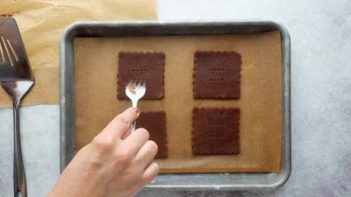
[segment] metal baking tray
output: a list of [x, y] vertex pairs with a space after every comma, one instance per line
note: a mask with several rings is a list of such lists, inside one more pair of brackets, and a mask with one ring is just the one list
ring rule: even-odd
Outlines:
[[144, 189], [149, 190], [165, 189], [184, 190], [243, 190], [274, 189], [284, 184], [289, 177], [291, 169], [291, 149], [290, 134], [291, 130], [290, 109], [290, 37], [288, 31], [281, 25], [277, 23], [269, 21], [245, 21], [223, 22], [175, 22], [153, 21], [127, 21], [123, 22], [117, 21], [79, 22], [72, 25], [66, 29], [61, 40], [60, 58], [61, 62], [61, 84], [60, 107], [60, 152], [60, 163], [61, 171], [63, 170], [76, 153], [75, 122], [75, 92], [74, 37], [102, 37], [165, 36], [208, 35], [241, 34], [247, 34], [272, 31], [279, 31], [281, 35], [281, 56], [283, 69], [282, 78], [283, 89], [281, 94], [283, 102], [282, 113], [282, 141], [281, 148], [282, 156], [280, 173], [247, 173], [193, 174], [164, 174], [160, 175], [150, 184]]

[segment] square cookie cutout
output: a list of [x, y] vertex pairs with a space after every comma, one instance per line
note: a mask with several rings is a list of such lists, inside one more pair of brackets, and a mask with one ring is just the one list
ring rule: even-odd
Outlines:
[[196, 51], [194, 55], [194, 72], [193, 91], [195, 99], [240, 99], [240, 82], [241, 60], [241, 55], [233, 51]]
[[240, 152], [240, 139], [239, 135], [240, 117], [240, 109], [236, 108], [193, 108], [193, 119], [192, 142], [192, 153], [194, 156], [205, 155], [216, 155], [239, 154]]
[[162, 99], [164, 96], [164, 80], [165, 54], [161, 52], [120, 52], [118, 61], [117, 88], [117, 98], [121, 100], [128, 98], [125, 94], [125, 87], [129, 81], [134, 80], [145, 80], [147, 89], [145, 95], [142, 99]]
[[167, 138], [166, 127], [166, 113], [163, 111], [156, 111], [154, 112], [142, 112], [136, 122], [137, 129], [138, 128], [144, 128], [149, 131], [150, 135], [150, 140], [152, 140], [156, 142], [158, 146], [158, 152], [156, 156], [156, 158], [167, 158], [168, 156]]

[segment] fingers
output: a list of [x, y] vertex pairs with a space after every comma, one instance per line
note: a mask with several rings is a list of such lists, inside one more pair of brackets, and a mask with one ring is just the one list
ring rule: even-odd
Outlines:
[[141, 180], [142, 180], [142, 184], [145, 185], [152, 181], [158, 174], [159, 172], [159, 166], [156, 162], [152, 162], [151, 164], [147, 166], [147, 167], [142, 175]]
[[138, 108], [128, 108], [122, 113], [118, 115], [105, 127], [104, 132], [113, 132], [115, 136], [119, 137], [117, 138], [122, 138], [127, 131], [128, 131], [130, 127], [132, 122], [136, 120], [140, 112]]
[[145, 187], [145, 185], [147, 185], [149, 183], [158, 175], [159, 171], [159, 166], [156, 162], [155, 162], [150, 163], [146, 168], [146, 169], [139, 174], [139, 178], [136, 180], [138, 180], [135, 186], [136, 186], [137, 189], [136, 190], [138, 191]]
[[134, 165], [138, 166], [144, 170], [153, 160], [157, 153], [158, 149], [157, 144], [153, 141], [149, 141], [151, 140], [147, 141], [137, 153], [136, 157], [134, 162], [137, 163]]
[[153, 162], [152, 162], [157, 153], [158, 147], [157, 149], [157, 145], [154, 141], [148, 140], [144, 145], [139, 151], [136, 156], [132, 164], [131, 165], [134, 170], [132, 171], [136, 173], [137, 173], [138, 178], [135, 180], [139, 180], [137, 186], [138, 184], [138, 187], [142, 188], [147, 184], [150, 182], [158, 175], [159, 171], [159, 167], [157, 163]]
[[126, 151], [127, 151], [132, 155], [136, 155], [139, 150], [148, 140], [149, 138], [149, 133], [145, 129], [139, 128], [141, 129], [138, 129], [134, 132], [129, 135], [124, 141]]
[[123, 140], [127, 138], [131, 133], [131, 127], [129, 127], [122, 136], [121, 139]]

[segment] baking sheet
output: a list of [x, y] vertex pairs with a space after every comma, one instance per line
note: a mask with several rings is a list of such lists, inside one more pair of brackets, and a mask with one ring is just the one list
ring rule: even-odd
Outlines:
[[[165, 160], [158, 160], [162, 173], [237, 172], [279, 172], [281, 168], [282, 97], [281, 37], [279, 32], [266, 32], [267, 33], [204, 36], [128, 37], [98, 38], [78, 38], [74, 39], [76, 103], [76, 141], [78, 149], [90, 142], [95, 135], [115, 116], [131, 104], [127, 101], [119, 101], [116, 97], [116, 83], [118, 52], [123, 51], [161, 51], [166, 54], [165, 73], [165, 98], [160, 101], [142, 101], [139, 108], [143, 111], [152, 111], [165, 110], [167, 114], [167, 128], [169, 157]], [[234, 50], [242, 55], [241, 88], [241, 100], [227, 100], [223, 101], [205, 100], [194, 100], [192, 93], [193, 55], [196, 50]], [[192, 157], [191, 152], [191, 110], [195, 107], [239, 107], [241, 111], [240, 132], [241, 153], [237, 155]]]

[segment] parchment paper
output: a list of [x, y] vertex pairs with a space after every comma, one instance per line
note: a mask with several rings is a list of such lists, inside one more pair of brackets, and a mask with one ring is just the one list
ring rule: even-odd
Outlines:
[[[36, 82], [35, 86], [25, 98], [23, 102], [24, 105], [49, 104], [55, 104], [59, 103], [59, 42], [64, 29], [74, 22], [81, 20], [108, 20], [157, 19], [156, 0], [91, 0], [87, 1], [77, 0], [24, 0], [20, 1], [8, 0], [0, 0], [0, 15], [9, 15], [14, 17], [17, 21], [34, 74]], [[0, 107], [11, 106], [10, 100], [4, 91], [0, 88]]]
[[[157, 101], [146, 100], [140, 101], [140, 110], [145, 111], [155, 111], [164, 110], [167, 114], [166, 121], [169, 158], [165, 160], [158, 160], [162, 173], [207, 172], [279, 172], [281, 157], [282, 102], [281, 97], [282, 86], [281, 81], [282, 74], [281, 61], [281, 41], [278, 31], [251, 35], [197, 36], [190, 36], [134, 38], [130, 37], [122, 38], [76, 38], [75, 43], [75, 62], [77, 110], [77, 147], [80, 148], [91, 141], [94, 136], [99, 133], [111, 119], [130, 105], [129, 101], [121, 101], [116, 99], [116, 80], [118, 56], [119, 51], [161, 51], [166, 54], [165, 71], [165, 99]], [[241, 100], [194, 100], [192, 93], [193, 55], [196, 50], [234, 50], [242, 55], [241, 88]], [[240, 128], [241, 151], [240, 155], [214, 156], [191, 156], [191, 119], [192, 110], [194, 106], [201, 107], [222, 107], [226, 106], [239, 107], [241, 111]]]

